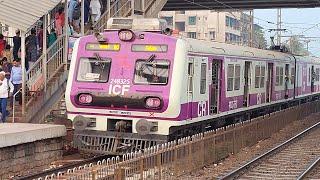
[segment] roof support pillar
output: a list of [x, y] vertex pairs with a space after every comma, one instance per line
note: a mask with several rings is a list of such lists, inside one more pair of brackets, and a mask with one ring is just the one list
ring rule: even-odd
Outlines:
[[64, 70], [67, 71], [68, 69], [68, 57], [69, 47], [69, 43], [68, 38], [69, 40], [69, 35], [68, 28], [69, 30], [68, 15], [68, 0], [64, 0], [65, 7], [64, 8], [65, 12], [65, 16], [64, 33], [65, 40], [64, 43], [64, 65], [65, 63]]
[[84, 16], [84, 3], [85, 5], [84, 1], [86, 0], [81, 0], [81, 35], [84, 35], [85, 33], [85, 31], [84, 24], [85, 26], [84, 19], [85, 21]]
[[25, 44], [26, 38], [26, 33], [25, 31], [21, 31], [21, 65], [23, 69], [22, 72], [22, 114], [24, 117], [26, 110], [26, 79], [27, 81], [26, 75], [27, 77], [26, 68], [26, 48]]
[[48, 91], [47, 90], [47, 31], [48, 21], [47, 23], [48, 17], [46, 13], [43, 18], [43, 45], [42, 49], [43, 57], [42, 62], [43, 60], [42, 65], [43, 71], [42, 73], [44, 77], [43, 76], [44, 80], [44, 92]]

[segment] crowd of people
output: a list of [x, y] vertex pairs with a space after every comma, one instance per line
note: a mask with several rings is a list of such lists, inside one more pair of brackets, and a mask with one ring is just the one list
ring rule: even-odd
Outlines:
[[22, 81], [22, 69], [20, 61], [21, 61], [19, 52], [21, 45], [20, 31], [16, 31], [16, 35], [13, 39], [13, 48], [9, 45], [2, 34], [0, 34], [0, 111], [1, 113], [0, 118], [0, 122], [6, 122], [6, 117], [10, 114], [7, 110], [7, 105], [9, 100], [10, 106], [13, 106], [13, 101], [18, 101], [21, 105], [21, 95], [16, 97], [18, 98], [13, 99], [12, 95], [16, 94], [21, 87]]
[[[101, 15], [104, 10], [103, 5], [105, 5], [102, 0], [84, 0], [84, 23], [85, 27], [89, 27], [100, 19]], [[81, 13], [81, 2], [78, 0], [70, 0], [68, 6], [68, 22], [70, 31], [69, 34], [73, 34], [75, 35], [80, 34]], [[61, 22], [58, 18], [58, 23]], [[57, 16], [55, 17], [59, 17], [61, 16]]]
[[[12, 48], [1, 33], [0, 36], [0, 113], [0, 122], [4, 123], [10, 112], [7, 111], [7, 104], [13, 107], [13, 101], [18, 101], [21, 105], [21, 92], [17, 93], [21, 87], [22, 83], [22, 71], [28, 71], [39, 58], [43, 50], [43, 41], [44, 29], [42, 24], [41, 26], [32, 28], [29, 34], [26, 38], [26, 46], [25, 67], [21, 67], [21, 41], [20, 32], [18, 29], [15, 35], [12, 39]], [[105, 8], [106, 4], [103, 0], [84, 0], [84, 21], [85, 27], [90, 27], [99, 20]], [[69, 35], [80, 35], [81, 11], [81, 0], [70, 0], [68, 3], [68, 13]], [[54, 16], [54, 24], [49, 33], [46, 29], [47, 41], [47, 48], [51, 47], [60, 35], [62, 35], [65, 24], [65, 14], [63, 6], [60, 6], [53, 16]], [[16, 93], [15, 99], [12, 98]], [[113, 4], [114, 0], [111, 1]]]

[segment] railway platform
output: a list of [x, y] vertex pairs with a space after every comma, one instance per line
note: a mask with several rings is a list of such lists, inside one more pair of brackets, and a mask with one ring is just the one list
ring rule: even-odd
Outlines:
[[66, 134], [66, 130], [65, 126], [59, 125], [37, 124], [9, 123], [0, 124], [0, 165], [1, 169], [0, 174], [0, 179], [7, 179], [13, 176], [24, 175], [20, 173], [27, 173], [32, 170], [33, 171], [37, 169], [40, 171], [44, 168], [48, 167], [50, 163], [61, 158], [62, 157], [63, 143], [64, 145], [63, 139]]

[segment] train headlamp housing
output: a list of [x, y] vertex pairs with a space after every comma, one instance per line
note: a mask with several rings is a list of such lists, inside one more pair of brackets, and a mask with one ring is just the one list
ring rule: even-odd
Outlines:
[[80, 104], [88, 104], [92, 103], [93, 97], [89, 94], [80, 94], [78, 100]]
[[131, 41], [135, 38], [135, 34], [130, 30], [124, 29], [120, 30], [119, 29], [118, 35], [120, 40], [123, 41]]
[[145, 100], [145, 102], [146, 108], [153, 109], [158, 109], [160, 108], [162, 103], [160, 98], [156, 97], [147, 97]]

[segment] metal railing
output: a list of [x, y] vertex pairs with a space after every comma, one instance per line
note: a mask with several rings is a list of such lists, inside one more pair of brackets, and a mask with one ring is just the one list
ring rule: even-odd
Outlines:
[[158, 13], [161, 11], [162, 7], [166, 4], [168, 0], [145, 0], [145, 7], [144, 5], [145, 9], [144, 12], [145, 12], [144, 16], [147, 17], [157, 17]]
[[[94, 24], [92, 25], [93, 29], [97, 30], [100, 32], [104, 31], [105, 28], [108, 20], [109, 20], [109, 18], [120, 16], [127, 16], [130, 11], [129, 11], [131, 8], [131, 0], [118, 0], [114, 2], [113, 2], [109, 9], [103, 13], [98, 21]], [[89, 31], [85, 34], [89, 34], [91, 32]], [[128, 14], [125, 14], [126, 13]]]
[[[29, 90], [28, 92], [29, 92], [26, 96], [26, 101], [27, 107], [33, 99], [35, 97], [36, 97], [38, 92], [42, 91], [47, 87], [48, 83], [65, 64], [64, 59], [64, 57], [65, 35], [62, 35], [56, 40], [54, 44], [47, 49], [47, 53], [46, 54], [42, 54], [40, 57], [27, 72], [27, 83], [26, 83]], [[45, 60], [43, 59], [46, 58]], [[46, 62], [45, 64], [43, 63]]]
[[74, 168], [58, 174], [57, 178], [68, 179], [148, 179], [171, 179], [193, 171], [209, 164], [215, 163], [225, 158], [230, 154], [239, 152], [242, 148], [254, 145], [259, 141], [270, 137], [273, 133], [277, 132], [293, 121], [300, 120], [312, 114], [320, 111], [320, 101], [315, 101], [298, 106], [273, 113], [247, 121], [232, 125], [222, 128], [195, 135], [152, 147], [142, 151], [138, 151], [123, 155], [121, 162], [119, 157], [100, 161], [95, 165], [92, 164]]
[[60, 36], [56, 41], [47, 51], [47, 80], [50, 80], [65, 64], [64, 58], [67, 58], [65, 57], [64, 56], [65, 38], [64, 34], [63, 36]]
[[16, 114], [15, 110], [16, 96], [23, 90], [21, 88], [12, 96], [13, 100], [12, 115], [12, 123], [15, 123], [15, 112]]

